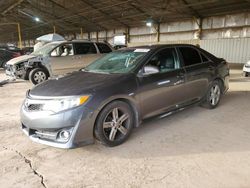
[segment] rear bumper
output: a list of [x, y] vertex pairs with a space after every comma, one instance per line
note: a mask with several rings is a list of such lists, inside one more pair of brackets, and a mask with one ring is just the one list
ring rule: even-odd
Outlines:
[[[28, 112], [23, 105], [21, 111], [21, 117], [22, 129], [25, 134], [32, 140], [39, 143], [55, 147], [62, 148], [72, 148], [77, 147], [83, 145], [90, 144], [94, 142], [93, 132], [94, 122], [92, 115], [92, 111], [82, 106], [54, 114], [39, 111], [37, 112]], [[68, 130], [70, 133], [69, 139], [64, 141], [59, 138], [59, 133], [64, 130]]]

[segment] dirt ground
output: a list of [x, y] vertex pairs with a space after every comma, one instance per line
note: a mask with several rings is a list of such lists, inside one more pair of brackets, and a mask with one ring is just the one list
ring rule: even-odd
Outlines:
[[[25, 96], [26, 90], [32, 87], [30, 83], [23, 81], [7, 84], [0, 88], [0, 187], [36, 188], [41, 187], [53, 188], [108, 187], [129, 187], [134, 188], [139, 187], [148, 188], [177, 187], [195, 187], [199, 188], [230, 187], [250, 187], [250, 92], [250, 79], [241, 78], [241, 70], [231, 70], [231, 76], [230, 89], [216, 109], [210, 110], [198, 107], [194, 107], [163, 119], [154, 119], [146, 122], [140, 127], [134, 130], [128, 141], [120, 146], [112, 148], [104, 147], [98, 143], [80, 148], [68, 150], [50, 147], [32, 142], [20, 129], [19, 114], [20, 105]], [[5, 79], [4, 72], [0, 69], [0, 81]]]

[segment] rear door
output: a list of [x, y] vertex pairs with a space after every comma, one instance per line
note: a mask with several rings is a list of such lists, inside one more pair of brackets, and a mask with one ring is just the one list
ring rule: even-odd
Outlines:
[[143, 118], [145, 118], [159, 114], [163, 113], [176, 107], [184, 102], [185, 102], [185, 92], [184, 88], [185, 80], [185, 72], [181, 65], [178, 57], [175, 48], [165, 48], [156, 53], [143, 68], [153, 68], [154, 70], [158, 70], [158, 72], [140, 77], [138, 78], [139, 82], [139, 90], [141, 102], [141, 106]]
[[214, 71], [212, 66], [210, 66], [211, 62], [209, 61], [207, 57], [196, 49], [197, 48], [186, 46], [188, 47], [181, 47], [177, 48], [179, 49], [180, 56], [183, 62], [185, 70], [186, 70], [186, 82], [185, 91], [187, 98], [190, 103], [195, 102], [201, 99], [206, 93], [208, 88], [209, 82], [210, 81]]
[[74, 60], [74, 66], [78, 69], [85, 67], [101, 56], [98, 52], [94, 43], [88, 42], [78, 42], [74, 43], [74, 53], [75, 51]]

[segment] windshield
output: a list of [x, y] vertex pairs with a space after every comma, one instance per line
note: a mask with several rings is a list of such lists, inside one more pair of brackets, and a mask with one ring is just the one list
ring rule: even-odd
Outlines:
[[30, 54], [33, 55], [46, 55], [53, 49], [60, 44], [58, 43], [49, 43], [45, 45], [40, 48], [39, 48], [35, 51], [32, 53]]
[[130, 50], [125, 50], [113, 52], [108, 54], [101, 58], [97, 60], [82, 70], [92, 72], [111, 73], [126, 73], [130, 72], [133, 68], [137, 66], [139, 61], [149, 50], [150, 49], [143, 49], [145, 50], [137, 49], [128, 49]]

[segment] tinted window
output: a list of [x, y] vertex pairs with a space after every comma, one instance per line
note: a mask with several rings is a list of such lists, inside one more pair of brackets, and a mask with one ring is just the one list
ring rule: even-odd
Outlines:
[[183, 58], [185, 66], [187, 66], [201, 63], [201, 61], [202, 63], [201, 58], [198, 51], [193, 48], [187, 47], [181, 47], [179, 48]]
[[93, 43], [76, 43], [74, 44], [75, 46], [75, 53], [76, 55], [83, 54], [96, 54], [97, 52], [95, 47]]
[[205, 57], [201, 52], [200, 54], [203, 62], [208, 62], [209, 61], [207, 57]]
[[101, 54], [102, 53], [108, 53], [112, 51], [108, 45], [103, 43], [96, 43], [97, 46]]
[[163, 50], [162, 50], [157, 53], [157, 54], [153, 56], [147, 65], [147, 66], [151, 66], [155, 68], [159, 69], [159, 72], [167, 72], [181, 68], [180, 67], [179, 58], [178, 60], [176, 52], [174, 48], [168, 48]]

